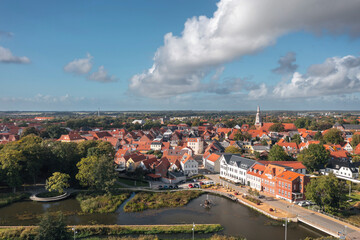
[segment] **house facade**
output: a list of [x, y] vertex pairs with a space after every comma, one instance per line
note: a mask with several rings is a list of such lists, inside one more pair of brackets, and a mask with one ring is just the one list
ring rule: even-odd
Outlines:
[[220, 177], [224, 178], [231, 181], [235, 183], [246, 184], [247, 182], [247, 174], [246, 174], [249, 168], [256, 163], [256, 161], [251, 159], [244, 158], [238, 155], [234, 154], [223, 154], [220, 159]]
[[198, 174], [198, 162], [190, 155], [186, 153], [185, 153], [182, 158], [181, 161], [181, 166], [183, 171], [185, 175], [189, 176]]

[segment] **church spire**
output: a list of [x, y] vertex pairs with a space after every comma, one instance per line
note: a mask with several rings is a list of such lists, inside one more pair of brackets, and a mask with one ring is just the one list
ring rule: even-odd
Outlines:
[[263, 125], [262, 124], [260, 112], [260, 108], [261, 107], [257, 106], [257, 110], [255, 122], [255, 127], [259, 128]]

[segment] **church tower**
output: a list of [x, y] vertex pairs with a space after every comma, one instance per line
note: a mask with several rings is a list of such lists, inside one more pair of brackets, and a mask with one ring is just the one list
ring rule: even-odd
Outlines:
[[258, 105], [257, 110], [255, 122], [255, 124], [254, 124], [257, 129], [261, 127], [262, 127], [262, 123], [260, 113], [260, 108]]

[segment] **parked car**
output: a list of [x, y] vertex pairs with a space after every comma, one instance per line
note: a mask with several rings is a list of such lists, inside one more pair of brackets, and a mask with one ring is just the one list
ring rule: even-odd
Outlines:
[[166, 184], [164, 187], [164, 189], [168, 189], [169, 188]]
[[304, 207], [310, 205], [305, 201], [300, 201], [298, 204], [299, 206]]
[[194, 184], [195, 189], [196, 188], [200, 188], [200, 185], [198, 184]]
[[179, 188], [177, 184], [176, 186], [175, 184], [174, 189], [178, 189]]
[[174, 188], [171, 184], [169, 187], [169, 189], [173, 189]]
[[204, 183], [200, 181], [199, 183], [200, 185], [204, 185]]
[[161, 185], [159, 185], [158, 188], [160, 190], [164, 187]]
[[189, 188], [193, 188], [194, 186], [191, 184], [188, 185]]
[[266, 197], [263, 195], [259, 195], [258, 198], [261, 199]]

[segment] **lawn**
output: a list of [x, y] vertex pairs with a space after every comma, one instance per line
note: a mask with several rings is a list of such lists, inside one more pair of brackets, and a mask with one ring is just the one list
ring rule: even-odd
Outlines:
[[43, 192], [38, 194], [37, 193], [36, 197], [43, 198], [55, 197], [58, 196], [63, 195], [57, 192]]
[[119, 178], [118, 181], [119, 182], [130, 186], [143, 187], [149, 187], [149, 183], [148, 182], [144, 182], [140, 180], [135, 180], [123, 178]]
[[115, 212], [117, 209], [124, 201], [130, 197], [130, 193], [126, 193], [108, 194], [100, 195], [95, 193], [91, 194], [86, 193], [82, 193], [77, 195], [76, 199], [80, 202], [80, 205], [82, 212], [87, 213], [108, 213]]
[[351, 193], [350, 198], [355, 202], [360, 201], [360, 193]]
[[200, 191], [178, 191], [174, 192], [151, 193], [141, 192], [135, 195], [135, 197], [130, 200], [124, 207], [124, 212], [136, 212], [143, 211], [147, 209], [154, 209], [170, 207], [178, 207], [183, 206], [190, 202], [193, 198], [194, 199], [198, 197], [203, 193]]
[[[185, 224], [183, 225], [133, 225], [129, 226], [123, 225], [87, 225], [89, 226], [80, 225], [76, 226], [77, 236], [76, 234], [76, 239], [108, 239], [116, 240], [117, 239], [129, 240], [142, 239], [144, 240], [157, 239], [156, 234], [192, 234], [192, 224]], [[22, 227], [9, 228], [0, 229], [0, 239], [33, 239], [36, 234], [37, 228], [36, 226], [26, 227]], [[195, 228], [195, 233], [204, 234], [215, 233], [224, 229], [220, 224], [197, 224]], [[211, 237], [212, 240], [235, 239], [237, 238], [215, 238]], [[148, 235], [139, 237], [129, 237], [125, 235]], [[69, 230], [71, 233], [71, 226], [69, 226]]]
[[11, 204], [11, 203], [19, 201], [29, 197], [31, 195], [27, 193], [0, 193], [0, 207], [2, 207]]

